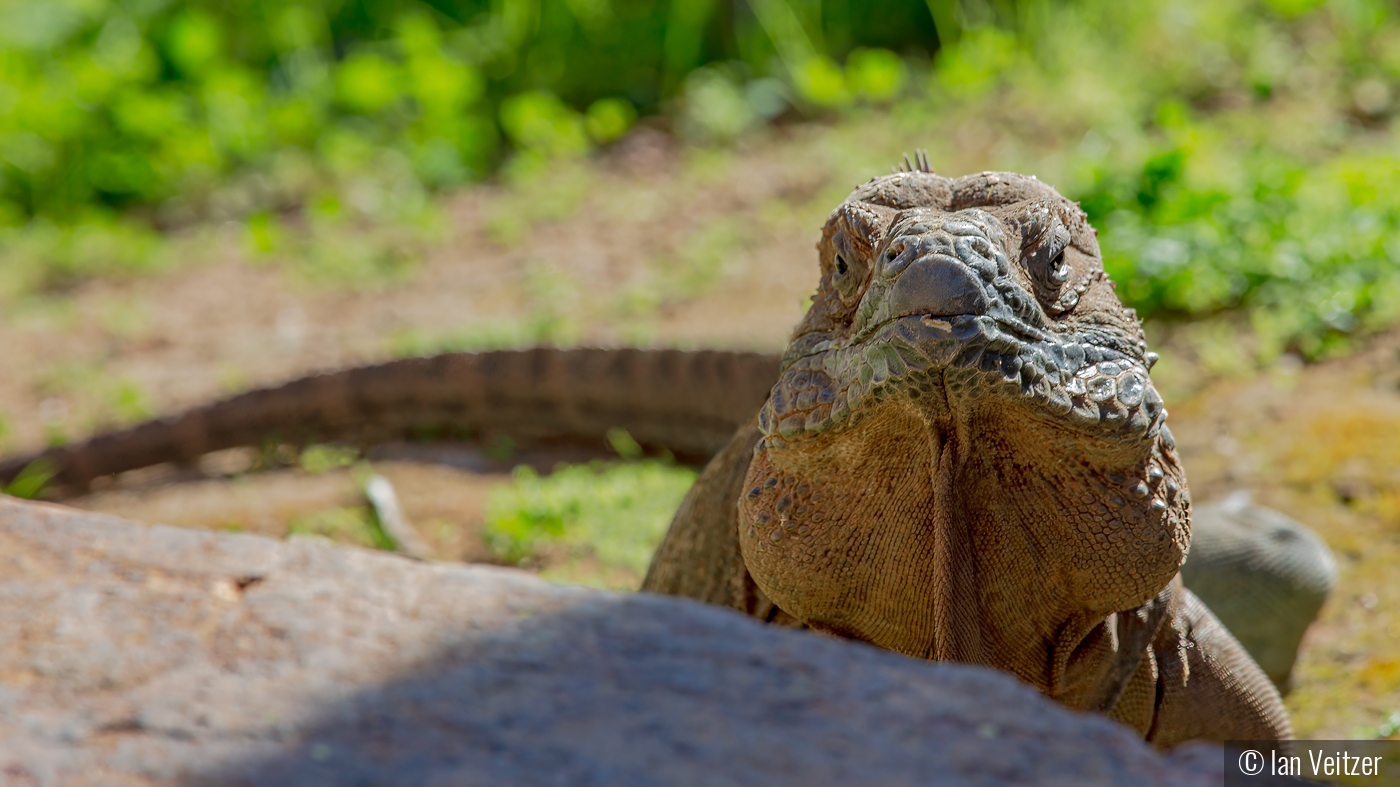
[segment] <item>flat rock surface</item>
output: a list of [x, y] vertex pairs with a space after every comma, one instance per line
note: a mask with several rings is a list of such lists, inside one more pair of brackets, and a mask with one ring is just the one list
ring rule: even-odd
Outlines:
[[0, 497], [0, 784], [11, 785], [554, 785], [1024, 785], [1219, 785], [1219, 756], [1199, 747], [1165, 758], [1105, 718], [1066, 711], [1004, 674], [960, 665], [926, 663], [810, 633], [769, 628], [734, 613], [681, 600], [556, 586], [514, 570], [455, 564], [427, 564], [309, 539], [291, 541], [154, 526]]

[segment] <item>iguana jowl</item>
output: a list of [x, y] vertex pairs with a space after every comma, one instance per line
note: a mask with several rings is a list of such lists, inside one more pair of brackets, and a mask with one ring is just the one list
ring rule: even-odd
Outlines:
[[1147, 373], [1153, 361], [1134, 313], [1120, 305], [1104, 272], [1095, 234], [1078, 207], [1033, 178], [999, 172], [946, 180], [921, 167], [860, 186], [828, 219], [819, 246], [822, 282], [783, 357], [780, 378], [757, 418], [711, 463], [679, 512], [643, 587], [728, 604], [764, 618], [799, 624], [922, 658], [960, 661], [1005, 669], [1071, 707], [1108, 712], [1163, 748], [1188, 739], [1269, 739], [1290, 737], [1289, 723], [1276, 690], [1240, 646], [1176, 577], [1190, 541], [1189, 498], [1161, 401]]

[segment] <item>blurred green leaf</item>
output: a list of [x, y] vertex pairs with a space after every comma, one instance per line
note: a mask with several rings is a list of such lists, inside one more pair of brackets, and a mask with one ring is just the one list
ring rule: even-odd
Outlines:
[[587, 128], [594, 141], [603, 144], [619, 139], [630, 129], [636, 119], [636, 111], [630, 102], [620, 98], [604, 98], [593, 103], [588, 109], [586, 119]]
[[47, 483], [57, 475], [57, 471], [49, 461], [43, 459], [39, 459], [26, 466], [13, 480], [0, 491], [4, 494], [23, 499], [38, 499]]
[[502, 102], [500, 112], [501, 124], [506, 133], [517, 146], [547, 157], [566, 157], [580, 155], [587, 152], [590, 146], [582, 117], [562, 102], [556, 95], [543, 91], [533, 91], [509, 97]]
[[168, 57], [184, 75], [198, 77], [208, 72], [221, 57], [223, 48], [222, 34], [219, 23], [214, 17], [198, 8], [180, 12], [171, 23], [165, 37], [165, 46]]
[[896, 53], [883, 49], [857, 48], [851, 52], [846, 61], [846, 81], [851, 92], [863, 98], [879, 102], [890, 101], [902, 92], [907, 82], [908, 71], [902, 59]]
[[851, 98], [843, 71], [832, 59], [824, 57], [812, 57], [803, 62], [794, 69], [793, 78], [799, 95], [814, 104], [825, 107], [834, 107], [843, 105], [849, 102]]
[[339, 64], [335, 72], [336, 93], [338, 102], [355, 112], [372, 113], [382, 109], [400, 97], [404, 86], [403, 74], [400, 67], [380, 56], [369, 52], [360, 52], [351, 55]]
[[349, 446], [324, 444], [308, 446], [301, 451], [298, 460], [299, 466], [308, 473], [315, 475], [323, 474], [332, 470], [353, 465], [359, 458], [359, 450]]

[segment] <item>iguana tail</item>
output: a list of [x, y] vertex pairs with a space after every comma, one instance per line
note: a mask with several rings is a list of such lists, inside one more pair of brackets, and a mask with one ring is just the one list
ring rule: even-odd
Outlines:
[[191, 461], [207, 453], [232, 447], [343, 441], [365, 443], [418, 433], [450, 431], [474, 435], [503, 434], [528, 440], [596, 441], [612, 427], [625, 428], [641, 445], [667, 448], [679, 456], [701, 461], [718, 451], [763, 402], [778, 373], [778, 356], [743, 352], [616, 349], [539, 349], [448, 354], [407, 359], [319, 374], [247, 393], [36, 454], [0, 458], [0, 487], [38, 460], [47, 463], [53, 483], [82, 489], [94, 478], [167, 462]]

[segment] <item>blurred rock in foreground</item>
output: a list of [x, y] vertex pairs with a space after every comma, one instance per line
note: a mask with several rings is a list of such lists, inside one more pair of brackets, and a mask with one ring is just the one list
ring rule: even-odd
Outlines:
[[1003, 674], [960, 665], [925, 663], [818, 635], [767, 627], [727, 611], [680, 600], [553, 586], [516, 570], [426, 563], [309, 540], [290, 541], [143, 525], [99, 515], [0, 498], [0, 782], [9, 785], [391, 785], [785, 785], [1121, 785], [1219, 785], [1220, 750], [1198, 745], [1165, 758], [1107, 719], [1067, 711]]

